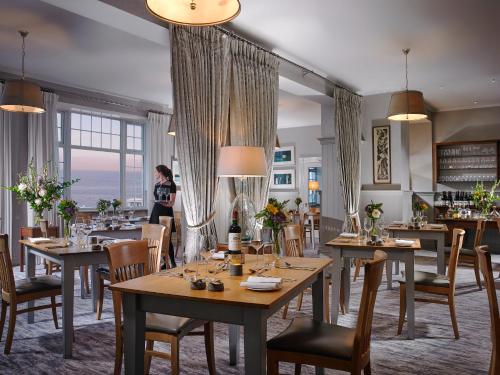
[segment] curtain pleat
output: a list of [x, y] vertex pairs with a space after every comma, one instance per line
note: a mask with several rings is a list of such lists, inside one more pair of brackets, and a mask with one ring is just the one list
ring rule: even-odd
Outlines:
[[149, 167], [146, 173], [147, 205], [150, 213], [152, 209], [154, 201], [153, 193], [153, 189], [156, 182], [154, 178], [154, 168], [158, 165], [163, 164], [171, 168], [171, 161], [174, 154], [174, 137], [168, 135], [168, 130], [172, 116], [169, 114], [162, 114], [151, 112], [149, 111], [146, 129], [146, 141], [148, 153], [146, 155], [147, 162], [144, 164]]
[[[52, 175], [58, 171], [58, 154], [57, 131], [57, 111], [58, 95], [48, 92], [43, 92], [43, 99], [46, 112], [42, 114], [28, 114], [28, 160], [32, 160], [34, 167], [40, 171], [45, 163], [50, 162], [50, 167], [49, 171]], [[48, 213], [47, 218], [50, 223], [60, 224], [54, 204], [54, 208]], [[33, 225], [33, 215], [30, 211], [28, 218], [29, 224]]]
[[[12, 186], [14, 182], [12, 179], [12, 157], [14, 157], [12, 147], [12, 113], [0, 110], [0, 146], [2, 150], [2, 160], [0, 172], [0, 186]], [[12, 238], [12, 211], [13, 193], [4, 189], [0, 189], [0, 233], [9, 234], [9, 242]], [[0, 93], [3, 93], [3, 86], [0, 82]], [[12, 242], [8, 245], [12, 250]]]
[[350, 230], [351, 222], [350, 217], [354, 215], [358, 214], [358, 209], [360, 197], [360, 159], [359, 150], [360, 146], [361, 118], [361, 97], [341, 88], [335, 88], [334, 96], [335, 104], [335, 130], [337, 149], [337, 160], [339, 168], [339, 174], [347, 226]]
[[218, 181], [216, 169], [220, 147], [226, 145], [228, 130], [230, 59], [228, 37], [221, 32], [211, 27], [203, 28], [172, 26], [170, 30], [172, 54], [172, 75], [174, 106], [174, 111], [176, 118], [176, 127], [177, 147], [182, 184], [182, 196], [185, 216], [188, 228], [186, 238], [186, 256], [189, 261], [198, 253], [202, 245], [202, 236], [216, 233], [213, 219], [215, 212], [215, 203]]

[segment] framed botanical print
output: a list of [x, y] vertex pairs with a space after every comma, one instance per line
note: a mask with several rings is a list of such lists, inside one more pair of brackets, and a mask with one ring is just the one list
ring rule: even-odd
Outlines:
[[277, 190], [292, 190], [296, 188], [295, 175], [295, 168], [288, 168], [290, 169], [273, 170], [271, 176], [271, 181], [270, 188]]
[[377, 126], [372, 128], [373, 162], [373, 180], [374, 184], [391, 184], [391, 160], [390, 137], [390, 125], [386, 126]]
[[294, 146], [284, 146], [282, 147], [276, 147], [274, 151], [273, 164], [275, 166], [290, 166], [295, 165], [295, 153]]

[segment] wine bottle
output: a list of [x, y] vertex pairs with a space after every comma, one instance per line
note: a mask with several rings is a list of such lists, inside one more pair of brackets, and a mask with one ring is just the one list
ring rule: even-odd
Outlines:
[[232, 214], [232, 223], [229, 229], [228, 238], [228, 250], [231, 251], [241, 251], [241, 228], [238, 223], [238, 214], [237, 210], [234, 210]]

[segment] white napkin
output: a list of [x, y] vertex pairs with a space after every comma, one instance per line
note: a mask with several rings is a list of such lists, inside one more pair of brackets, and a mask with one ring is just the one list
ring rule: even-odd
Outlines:
[[218, 251], [220, 252], [216, 252], [212, 254], [212, 259], [223, 260], [224, 260], [225, 256], [225, 251]]
[[251, 276], [245, 281], [240, 283], [240, 286], [248, 288], [266, 290], [271, 289], [275, 289], [281, 286], [282, 279], [277, 277], [265, 277]]
[[402, 221], [392, 221], [392, 224], [398, 225], [402, 225], [405, 223]]
[[396, 246], [397, 245], [404, 246], [408, 246], [412, 245], [415, 241], [411, 240], [397, 239], [395, 241]]
[[35, 244], [44, 243], [48, 243], [52, 242], [52, 240], [48, 238], [40, 237], [29, 237], [28, 240], [33, 243]]
[[443, 228], [443, 225], [441, 224], [429, 224], [429, 226], [430, 228], [439, 229]]
[[341, 232], [339, 236], [345, 238], [356, 238], [358, 235], [355, 233], [351, 233], [343, 232], [342, 234]]
[[137, 227], [136, 225], [132, 224], [122, 224], [120, 228], [123, 229], [130, 230], [132, 229], [136, 229]]

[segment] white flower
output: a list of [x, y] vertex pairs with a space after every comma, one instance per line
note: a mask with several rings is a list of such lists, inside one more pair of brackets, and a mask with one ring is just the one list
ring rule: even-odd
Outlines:
[[376, 209], [375, 208], [372, 212], [372, 217], [376, 219], [379, 219], [381, 217], [381, 213], [380, 210]]
[[39, 194], [38, 192], [39, 196], [44, 197], [46, 194], [46, 190], [42, 189], [40, 189]]
[[20, 183], [18, 186], [19, 191], [23, 192], [24, 191], [27, 189], [27, 185], [24, 183]]
[[35, 199], [34, 203], [38, 206], [40, 206], [42, 204], [42, 200], [40, 198], [36, 198], [38, 199]]

